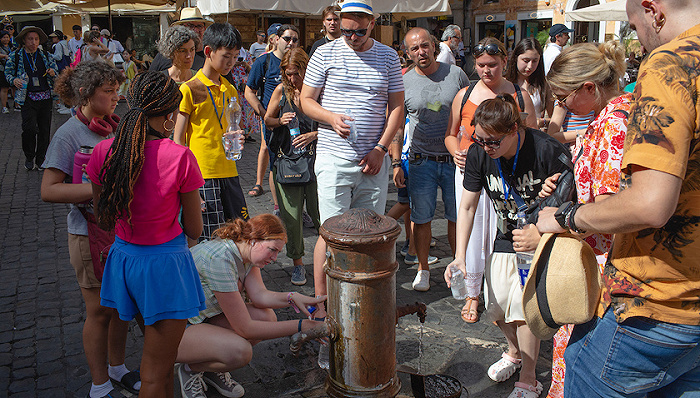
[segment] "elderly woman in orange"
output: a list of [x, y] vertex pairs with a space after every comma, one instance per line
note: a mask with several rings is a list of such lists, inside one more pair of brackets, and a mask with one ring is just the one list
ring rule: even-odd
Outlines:
[[[620, 170], [630, 108], [631, 94], [621, 92], [618, 81], [625, 71], [624, 49], [618, 42], [610, 41], [602, 44], [576, 44], [563, 51], [554, 61], [547, 77], [550, 86], [559, 106], [576, 115], [586, 115], [592, 112], [595, 117], [573, 148], [574, 170], [578, 203], [591, 203], [600, 201], [619, 191], [620, 179]], [[564, 354], [574, 325], [567, 325], [560, 328], [554, 338], [552, 381], [548, 397], [557, 398], [564, 396], [564, 375], [565, 371]], [[585, 241], [594, 249], [602, 273], [609, 251], [612, 245], [612, 234], [596, 234], [585, 235]], [[555, 186], [554, 178], [548, 180], [541, 195], [551, 193]]]
[[279, 321], [273, 309], [291, 307], [307, 316], [311, 316], [309, 308], [325, 300], [325, 296], [315, 298], [292, 292], [273, 292], [266, 288], [261, 275], [261, 269], [276, 260], [288, 237], [279, 218], [270, 214], [262, 214], [245, 221], [237, 219], [214, 231], [212, 240], [205, 241], [191, 248], [206, 300], [206, 309], [201, 311], [198, 316], [189, 319], [189, 326], [185, 331], [178, 348], [176, 374], [179, 378], [182, 397], [204, 396], [204, 383], [211, 385], [226, 397], [241, 397], [244, 393], [243, 387], [232, 379], [228, 372], [246, 365], [252, 358], [252, 346], [261, 341], [286, 336], [321, 325], [318, 321], [306, 319]]

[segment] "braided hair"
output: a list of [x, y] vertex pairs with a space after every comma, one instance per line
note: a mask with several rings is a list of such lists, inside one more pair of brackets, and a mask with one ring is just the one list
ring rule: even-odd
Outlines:
[[121, 120], [117, 128], [116, 136], [108, 152], [107, 157], [100, 172], [100, 180], [104, 186], [98, 204], [99, 213], [98, 218], [100, 225], [106, 228], [113, 229], [119, 218], [125, 218], [130, 223], [131, 219], [130, 206], [133, 199], [133, 188], [140, 175], [144, 162], [144, 148], [147, 135], [156, 133], [149, 125], [148, 121], [149, 117], [163, 116], [173, 112], [178, 108], [182, 96], [176, 83], [164, 74], [157, 72], [146, 72], [136, 76], [128, 89], [127, 100], [131, 108]]

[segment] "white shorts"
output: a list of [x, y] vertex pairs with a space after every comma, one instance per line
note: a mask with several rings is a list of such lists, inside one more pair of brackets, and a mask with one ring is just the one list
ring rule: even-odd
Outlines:
[[363, 166], [359, 166], [359, 162], [346, 160], [329, 154], [317, 154], [314, 167], [317, 180], [317, 187], [320, 217], [321, 224], [331, 217], [342, 214], [352, 208], [362, 208], [371, 209], [382, 216], [385, 212], [389, 179], [389, 157], [385, 155], [380, 172], [375, 175], [369, 175], [362, 172]]
[[517, 321], [525, 321], [522, 300], [523, 292], [517, 270], [517, 262], [515, 253], [507, 253], [493, 252], [487, 262], [484, 275], [486, 284], [484, 288], [485, 306], [488, 320], [494, 321], [499, 320], [505, 320], [506, 323]]

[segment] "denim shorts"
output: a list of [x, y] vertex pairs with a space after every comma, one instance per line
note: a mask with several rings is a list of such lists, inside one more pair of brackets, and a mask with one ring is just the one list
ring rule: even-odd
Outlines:
[[564, 392], [566, 398], [583, 397], [630, 397], [639, 398], [674, 397], [695, 398], [700, 397], [700, 326], [685, 325], [662, 322], [642, 317], [632, 317], [618, 324], [613, 312], [610, 308], [601, 319], [597, 317], [585, 324], [575, 326], [564, 357], [566, 365]]
[[454, 177], [455, 169], [454, 164], [446, 162], [438, 162], [424, 158], [409, 161], [409, 174], [411, 177], [411, 183], [409, 186], [409, 191], [411, 206], [411, 221], [417, 224], [424, 224], [430, 222], [434, 217], [437, 201], [437, 190], [439, 186], [442, 193], [442, 198], [445, 208], [445, 218], [449, 221], [456, 222], [457, 208], [456, 210]]

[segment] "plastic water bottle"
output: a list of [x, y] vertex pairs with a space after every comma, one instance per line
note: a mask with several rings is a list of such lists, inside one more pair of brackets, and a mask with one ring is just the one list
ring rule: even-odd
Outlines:
[[[464, 126], [459, 126], [459, 131], [457, 135], [458, 142], [458, 146], [461, 142], [466, 133], [465, 128]], [[466, 156], [468, 149], [463, 149], [465, 150], [456, 149], [458, 150], [456, 151], [464, 156]], [[461, 166], [460, 170], [464, 173], [465, 168]]]
[[451, 268], [451, 277], [450, 282], [452, 294], [454, 299], [460, 300], [464, 300], [467, 296], [467, 292], [464, 273], [456, 266], [452, 265]]
[[350, 109], [346, 109], [344, 114], [350, 118], [354, 119], [352, 120], [345, 120], [345, 122], [350, 128], [350, 132], [347, 138], [347, 141], [351, 143], [356, 143], [358, 137], [354, 113]]
[[22, 80], [22, 86], [16, 90], [14, 100], [15, 98], [15, 102], [24, 102], [26, 97], [28, 82], [28, 74], [24, 73], [18, 77]]
[[[294, 139], [300, 135], [300, 131], [298, 118], [295, 115], [290, 121], [287, 126], [288, 126], [289, 131], [292, 143]], [[305, 148], [297, 148], [292, 145], [292, 153], [299, 154], [304, 152]]]
[[242, 115], [241, 107], [235, 97], [230, 99], [230, 100], [225, 110], [226, 117], [228, 122], [229, 130], [223, 134], [222, 141], [227, 159], [235, 161], [241, 159], [241, 155], [240, 132], [231, 132], [234, 130], [238, 131], [240, 128], [240, 123]]
[[330, 347], [329, 342], [322, 340], [320, 342], [318, 360], [318, 364], [320, 368], [328, 371], [330, 366], [329, 364], [330, 360]]
[[[521, 286], [524, 286], [530, 269], [532, 260], [534, 255], [534, 251], [529, 251], [525, 252], [516, 252], [518, 273], [520, 278]], [[518, 209], [517, 218], [517, 225], [518, 229], [522, 229], [528, 224], [526, 219], [525, 210], [524, 206]]]

